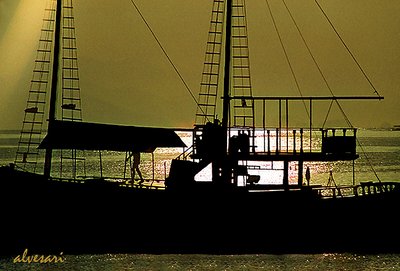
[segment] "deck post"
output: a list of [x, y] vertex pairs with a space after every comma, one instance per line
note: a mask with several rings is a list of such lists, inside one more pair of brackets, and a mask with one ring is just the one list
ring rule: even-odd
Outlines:
[[312, 99], [310, 99], [309, 104], [310, 116], [309, 123], [310, 135], [309, 142], [310, 148], [310, 152], [312, 152], [312, 134], [313, 120]]
[[279, 128], [276, 128], [276, 153], [279, 153]]
[[355, 179], [356, 181], [355, 174], [355, 161], [353, 158], [352, 163], [352, 181], [354, 187], [355, 185]]
[[303, 162], [304, 161], [300, 160], [298, 162], [298, 186], [301, 187], [303, 183]]
[[[266, 107], [266, 102], [267, 101], [263, 100], [263, 113], [262, 117], [263, 121], [263, 129], [264, 139], [263, 137], [264, 141], [264, 152], [266, 152], [266, 119], [265, 114], [266, 114], [265, 110], [266, 112], [265, 105]], [[268, 132], [268, 141], [269, 139], [269, 130]], [[269, 145], [269, 142], [268, 143]], [[268, 149], [269, 151], [269, 148]]]
[[303, 151], [303, 128], [301, 128], [300, 131], [300, 152], [302, 155]]
[[286, 159], [284, 162], [284, 167], [283, 182], [283, 186], [285, 191], [288, 191], [289, 189], [289, 163]]
[[288, 99], [286, 99], [285, 102], [285, 110], [286, 110], [285, 114], [286, 116], [285, 115], [286, 121], [286, 151], [289, 152], [289, 110]]
[[296, 130], [293, 130], [293, 153], [296, 154]]
[[99, 150], [99, 159], [100, 173], [101, 178], [103, 178], [103, 170], [102, 157], [101, 150]]
[[277, 149], [278, 147], [280, 151], [281, 150], [281, 146], [282, 142], [281, 138], [282, 126], [282, 100], [279, 100], [279, 126], [277, 130]]
[[126, 172], [128, 157], [128, 152], [125, 152], [124, 167], [124, 176], [123, 174], [124, 178], [124, 182], [126, 179]]
[[154, 152], [151, 153], [152, 157], [152, 182], [156, 181], [155, 180], [155, 157]]

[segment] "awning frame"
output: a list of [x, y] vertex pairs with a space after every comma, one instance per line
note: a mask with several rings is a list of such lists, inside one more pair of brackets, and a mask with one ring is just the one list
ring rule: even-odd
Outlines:
[[173, 129], [148, 127], [130, 126], [117, 125], [83, 122], [61, 121], [56, 119], [49, 128], [48, 133], [42, 141], [38, 148], [41, 149], [66, 149], [89, 150], [103, 150], [124, 152], [128, 151], [137, 152], [145, 152], [152, 153], [157, 148], [187, 147]]

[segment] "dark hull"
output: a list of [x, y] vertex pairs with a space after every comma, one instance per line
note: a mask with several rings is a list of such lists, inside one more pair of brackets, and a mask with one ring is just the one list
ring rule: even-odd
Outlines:
[[33, 175], [7, 174], [1, 175], [1, 189], [2, 223], [0, 253], [4, 255], [20, 255], [26, 247], [33, 252], [49, 254], [102, 253], [211, 253], [215, 254], [274, 253], [306, 253], [339, 252], [379, 253], [400, 252], [400, 241], [398, 215], [400, 201], [399, 192], [347, 198], [321, 199], [308, 191], [286, 192], [266, 192], [250, 193], [242, 191], [187, 192], [183, 193], [142, 189], [122, 189], [105, 183], [83, 184], [48, 182], [40, 176]]

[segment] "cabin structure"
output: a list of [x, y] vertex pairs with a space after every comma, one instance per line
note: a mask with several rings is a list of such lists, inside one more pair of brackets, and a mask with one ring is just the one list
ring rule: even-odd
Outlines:
[[[292, 188], [297, 189], [303, 187], [304, 162], [353, 161], [359, 157], [356, 151], [357, 139], [357, 129], [353, 127], [341, 128], [316, 127], [313, 122], [315, 102], [326, 101], [338, 103], [342, 100], [382, 100], [382, 96], [298, 96], [280, 97], [270, 96], [258, 97], [253, 95], [250, 70], [250, 59], [245, 0], [233, 0], [221, 1], [215, 0], [213, 6], [199, 96], [199, 102], [193, 134], [193, 145], [173, 161], [167, 185], [169, 189], [185, 189], [189, 187], [204, 186], [204, 184], [195, 181], [195, 176], [205, 168], [211, 166], [212, 179], [209, 183], [211, 187], [236, 187], [241, 186], [247, 189], [264, 189], [271, 186], [259, 185], [260, 176], [250, 174], [251, 169], [266, 170], [275, 162], [283, 163], [283, 175], [281, 183], [272, 189], [280, 188], [286, 191]], [[293, 128], [289, 122], [290, 108], [294, 102], [301, 102], [308, 105], [308, 127]], [[297, 185], [289, 185], [290, 162], [297, 163]], [[270, 115], [277, 116], [277, 127], [271, 127], [269, 123]], [[267, 103], [277, 103], [278, 112], [273, 112], [267, 107]], [[222, 104], [222, 119], [217, 118], [217, 108], [220, 100]], [[255, 166], [253, 162], [268, 162], [268, 164], [262, 163]]]

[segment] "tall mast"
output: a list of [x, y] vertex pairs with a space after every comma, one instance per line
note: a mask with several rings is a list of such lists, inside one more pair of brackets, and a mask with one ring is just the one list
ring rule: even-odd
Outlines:
[[[231, 72], [230, 65], [231, 67], [231, 50], [232, 16], [232, 8], [233, 0], [227, 0], [227, 4], [225, 32], [225, 52], [224, 75], [224, 82], [223, 105], [223, 111], [222, 126], [227, 136], [229, 119], [230, 103]], [[224, 140], [225, 150], [227, 149], [226, 140]]]
[[[62, 0], [57, 0], [55, 24], [54, 44], [53, 59], [52, 76], [50, 98], [49, 114], [48, 127], [48, 133], [51, 133], [52, 127], [53, 129], [53, 124], [56, 119], [56, 109], [57, 95], [57, 91], [59, 72], [60, 45], [61, 22], [62, 12]], [[51, 167], [52, 153], [52, 149], [48, 148], [50, 149], [46, 149], [44, 169], [44, 174], [46, 177], [50, 177]]]
[[[222, 109], [222, 127], [226, 136], [228, 135], [229, 112], [230, 106], [230, 99], [231, 77], [231, 57], [232, 51], [231, 53], [232, 19], [232, 8], [233, 0], [227, 0], [226, 5], [226, 13], [225, 36], [225, 52], [224, 75], [224, 91]], [[228, 143], [224, 139], [224, 146], [225, 152], [227, 148], [226, 144]]]
[[229, 116], [230, 108], [230, 100], [231, 78], [231, 48], [232, 24], [233, 0], [226, 0], [225, 37], [225, 50], [224, 73], [224, 79], [223, 102], [223, 107], [222, 128], [223, 132], [222, 144], [221, 149], [223, 149], [223, 153], [221, 157], [213, 164], [213, 181], [222, 184], [228, 184], [230, 180], [231, 176], [229, 166], [227, 162], [227, 157], [228, 151], [227, 149], [228, 127], [230, 115]]

